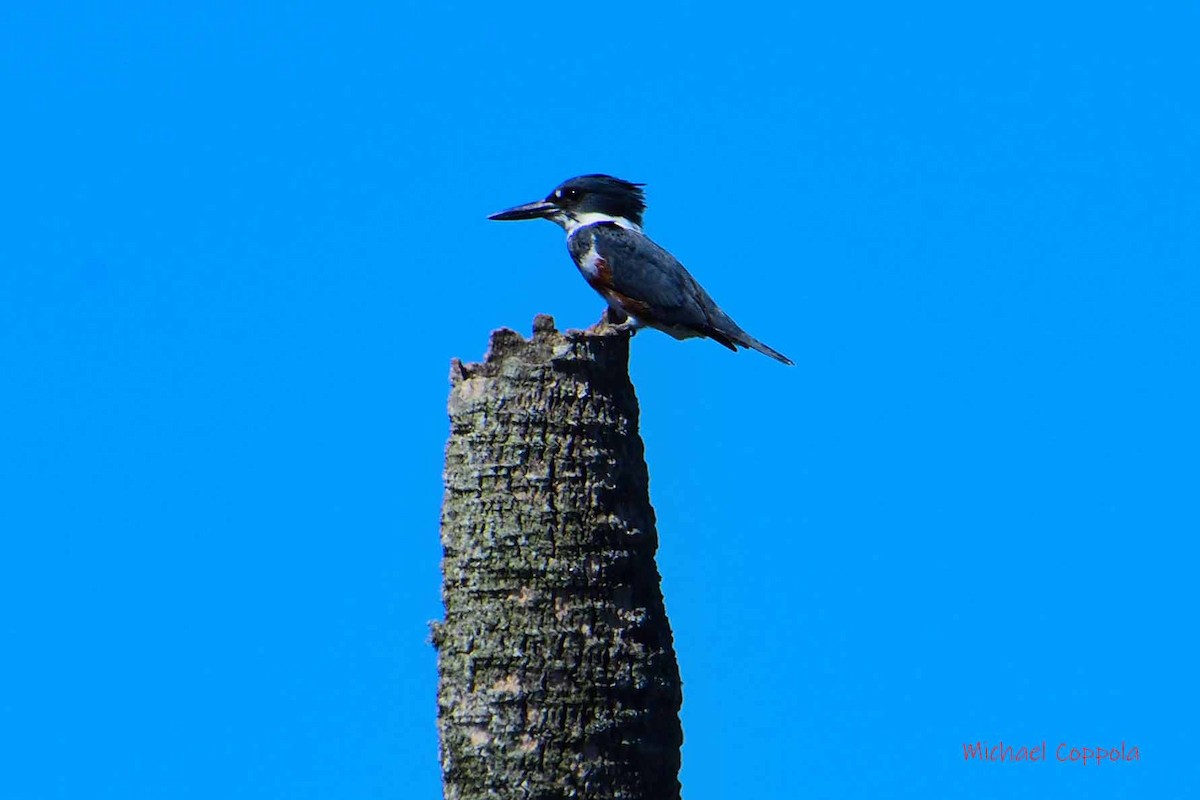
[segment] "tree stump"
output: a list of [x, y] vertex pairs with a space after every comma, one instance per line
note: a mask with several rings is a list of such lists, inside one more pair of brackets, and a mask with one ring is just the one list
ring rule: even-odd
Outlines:
[[531, 341], [506, 328], [494, 332], [484, 363], [453, 362], [442, 518], [444, 622], [433, 625], [439, 668], [438, 719], [446, 800], [594, 798], [609, 800], [673, 800], [679, 797], [681, 686], [655, 560], [657, 538], [634, 391], [628, 375], [629, 335], [615, 332], [557, 332], [551, 317], [538, 316]]

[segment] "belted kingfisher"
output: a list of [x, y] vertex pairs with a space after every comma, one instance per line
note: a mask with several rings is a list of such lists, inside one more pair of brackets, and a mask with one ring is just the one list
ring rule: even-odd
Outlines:
[[588, 284], [608, 302], [609, 306], [628, 319], [614, 327], [632, 332], [648, 325], [679, 339], [708, 337], [736, 352], [738, 346], [754, 349], [790, 366], [794, 362], [746, 333], [716, 303], [676, 258], [642, 233], [642, 217], [646, 207], [642, 185], [595, 173], [571, 178], [558, 186], [544, 199], [493, 214], [488, 219], [505, 221], [546, 218], [565, 229], [569, 253]]

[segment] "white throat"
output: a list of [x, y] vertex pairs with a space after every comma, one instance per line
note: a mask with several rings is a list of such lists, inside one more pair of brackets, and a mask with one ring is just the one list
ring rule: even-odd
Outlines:
[[563, 211], [559, 211], [548, 219], [563, 227], [569, 237], [581, 228], [600, 223], [612, 223], [629, 230], [641, 232], [641, 227], [627, 218], [607, 214], [600, 212], [588, 212], [577, 214], [569, 214]]

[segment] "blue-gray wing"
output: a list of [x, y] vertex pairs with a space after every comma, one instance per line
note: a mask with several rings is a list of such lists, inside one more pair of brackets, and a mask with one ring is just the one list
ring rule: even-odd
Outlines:
[[593, 233], [596, 252], [604, 261], [607, 267], [605, 278], [611, 289], [623, 297], [633, 301], [631, 305], [644, 307], [645, 322], [688, 328], [701, 335], [711, 335], [709, 329], [713, 327], [713, 311], [723, 316], [711, 298], [676, 258], [642, 233], [612, 224], [595, 226]]
[[754, 349], [786, 364], [792, 364], [790, 359], [751, 336], [721, 309], [677, 259], [642, 233], [609, 223], [591, 226], [592, 241], [588, 242], [578, 235], [571, 241], [572, 253], [578, 263], [584, 262], [584, 249], [594, 246], [598, 259], [588, 280], [597, 291], [642, 322], [681, 338], [694, 334], [710, 338], [735, 351], [740, 346]]

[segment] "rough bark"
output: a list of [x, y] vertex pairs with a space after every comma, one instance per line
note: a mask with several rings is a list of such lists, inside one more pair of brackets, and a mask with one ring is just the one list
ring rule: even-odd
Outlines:
[[444, 621], [433, 630], [439, 657], [438, 719], [446, 800], [585, 798], [620, 800], [671, 800], [679, 797], [681, 684], [654, 559], [657, 539], [634, 392], [628, 376], [628, 335], [556, 332], [552, 318], [538, 316], [531, 341], [508, 329], [494, 332], [483, 364], [453, 363], [442, 526]]

